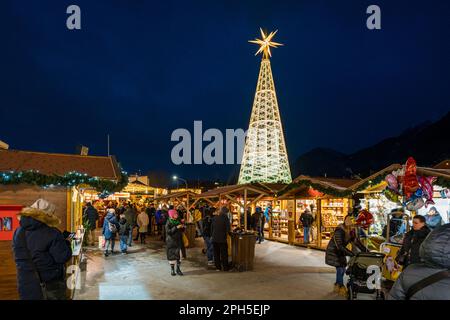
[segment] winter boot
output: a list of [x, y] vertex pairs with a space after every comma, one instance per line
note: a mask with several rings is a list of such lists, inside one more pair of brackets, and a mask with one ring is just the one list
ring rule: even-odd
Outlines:
[[173, 264], [171, 264], [171, 275], [174, 276], [176, 275], [175, 270], [175, 265]]
[[340, 287], [339, 284], [335, 283], [334, 286], [334, 291], [333, 289], [334, 293], [338, 294], [339, 292]]
[[178, 275], [182, 276], [183, 274], [180, 268], [180, 263], [177, 263], [177, 267], [176, 272]]
[[347, 297], [347, 288], [344, 286], [340, 286], [339, 290], [339, 294], [340, 296]]

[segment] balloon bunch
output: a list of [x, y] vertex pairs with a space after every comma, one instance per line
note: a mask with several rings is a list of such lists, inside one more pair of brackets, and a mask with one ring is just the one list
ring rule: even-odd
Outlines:
[[424, 206], [426, 207], [431, 204], [434, 204], [433, 197], [433, 184], [437, 177], [431, 177], [417, 176], [416, 169], [417, 171], [416, 161], [410, 156], [403, 168], [392, 172], [393, 173], [387, 175], [385, 179], [388, 185], [384, 193], [384, 194], [388, 200], [399, 203], [399, 196], [403, 196], [403, 205], [410, 211], [416, 211]]
[[355, 221], [355, 224], [360, 227], [367, 230], [370, 226], [370, 225], [374, 223], [374, 218], [372, 214], [367, 210], [364, 209], [360, 211]]

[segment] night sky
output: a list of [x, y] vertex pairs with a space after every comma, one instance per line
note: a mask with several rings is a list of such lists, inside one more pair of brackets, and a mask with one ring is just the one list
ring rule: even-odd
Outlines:
[[[253, 56], [258, 46], [246, 42], [259, 36], [259, 27], [279, 30], [274, 40], [286, 45], [273, 51], [272, 65], [290, 162], [314, 147], [327, 147], [343, 152], [354, 152], [427, 120], [435, 121], [450, 110], [450, 34], [450, 1], [338, 1], [334, 0], [274, 1], [179, 1], [99, 0], [43, 1], [2, 0], [0, 14], [1, 61], [0, 84], [0, 139], [9, 143], [12, 149], [72, 153], [78, 144], [88, 145], [91, 154], [105, 155], [107, 151], [106, 134], [111, 135], [111, 150], [128, 172], [162, 170], [187, 178], [229, 178], [233, 166], [176, 166], [171, 163], [170, 152], [175, 143], [170, 141], [172, 130], [185, 127], [193, 133], [193, 120], [202, 120], [204, 128], [247, 128], [249, 120], [261, 58]], [[66, 7], [71, 4], [80, 5], [82, 13], [82, 30], [72, 32], [66, 28]], [[369, 31], [366, 27], [366, 7], [371, 4], [380, 5], [382, 12], [382, 30]]]

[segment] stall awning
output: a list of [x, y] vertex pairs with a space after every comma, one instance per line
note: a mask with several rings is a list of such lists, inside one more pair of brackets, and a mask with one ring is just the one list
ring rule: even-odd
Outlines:
[[185, 192], [180, 192], [169, 194], [156, 198], [155, 197], [155, 201], [161, 201], [173, 199], [178, 198], [185, 198], [189, 195], [190, 198], [195, 198], [193, 197], [198, 196], [198, 194], [188, 191], [183, 191]]
[[302, 194], [306, 194], [310, 188], [311, 188], [325, 195], [339, 196], [340, 197], [348, 196], [351, 194], [351, 190], [348, 188], [358, 182], [358, 180], [352, 179], [333, 178], [319, 177], [312, 177], [301, 175], [296, 178], [292, 183], [280, 191], [280, 199], [284, 199], [293, 197], [295, 195]]
[[270, 191], [265, 188], [261, 186], [257, 186], [252, 184], [243, 184], [241, 185], [231, 185], [217, 188], [209, 190], [203, 193], [196, 195], [196, 198], [210, 199], [211, 198], [218, 198], [222, 196], [233, 194], [243, 194], [246, 189], [248, 197], [251, 197], [260, 195], [271, 196]]

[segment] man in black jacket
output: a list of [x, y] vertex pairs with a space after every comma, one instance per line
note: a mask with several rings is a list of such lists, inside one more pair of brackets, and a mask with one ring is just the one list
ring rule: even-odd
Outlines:
[[409, 264], [416, 263], [420, 262], [419, 250], [420, 246], [425, 239], [431, 231], [426, 224], [426, 218], [420, 215], [416, 215], [413, 219], [413, 229], [406, 233], [404, 239], [403, 244], [398, 254], [396, 259], [398, 263], [402, 264], [405, 269]]
[[220, 210], [218, 215], [215, 215], [212, 220], [211, 235], [213, 245], [214, 253], [214, 259], [217, 272], [223, 268], [224, 272], [229, 270], [228, 259], [228, 251], [227, 236], [230, 229], [230, 222], [228, 216], [229, 211], [227, 207], [223, 206]]
[[88, 202], [86, 208], [84, 212], [84, 219], [88, 222], [89, 226], [89, 228], [87, 231], [87, 239], [88, 245], [94, 246], [95, 244], [95, 230], [97, 225], [97, 221], [99, 217], [97, 210], [94, 208], [90, 202]]
[[309, 208], [306, 208], [304, 212], [301, 214], [300, 218], [300, 222], [302, 223], [304, 235], [304, 244], [309, 244], [310, 233], [310, 229], [314, 221], [314, 219], [311, 212]]

